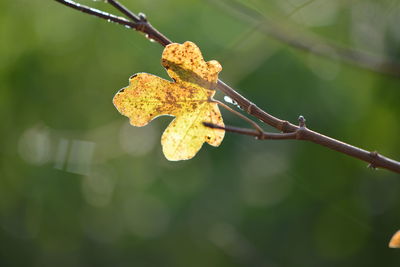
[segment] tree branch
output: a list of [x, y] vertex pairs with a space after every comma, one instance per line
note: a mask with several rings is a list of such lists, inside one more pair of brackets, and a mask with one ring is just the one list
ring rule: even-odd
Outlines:
[[[329, 42], [309, 33], [302, 33], [301, 35], [290, 32], [279, 24], [267, 18], [260, 13], [236, 1], [229, 1], [229, 4], [224, 1], [210, 1], [210, 3], [220, 6], [220, 8], [233, 14], [236, 18], [240, 18], [249, 22], [259, 24], [258, 29], [263, 33], [289, 46], [324, 57], [332, 59], [339, 59], [345, 63], [360, 67], [374, 72], [397, 77], [400, 77], [400, 63], [393, 61], [388, 58], [381, 57], [340, 45], [335, 43]], [[307, 4], [308, 2], [303, 3]]]
[[[292, 124], [285, 120], [278, 119], [260, 108], [243, 96], [220, 80], [218, 79], [217, 88], [232, 99], [246, 112], [283, 133], [275, 133], [261, 132], [258, 130], [238, 128], [229, 126], [223, 127], [207, 123], [205, 125], [212, 128], [221, 129], [230, 132], [254, 136], [262, 140], [271, 139], [285, 139], [306, 140], [326, 147], [336, 151], [367, 162], [374, 168], [384, 168], [400, 174], [400, 162], [391, 159], [383, 156], [375, 152], [370, 152], [324, 135], [311, 130], [306, 127], [304, 118], [299, 118], [299, 126]], [[173, 43], [151, 25], [143, 14], [137, 15], [131, 12], [114, 0], [106, 1], [129, 17], [132, 21], [85, 6], [81, 5], [69, 0], [54, 0], [60, 3], [88, 14], [92, 15], [127, 26], [145, 34], [147, 38], [152, 39], [163, 46]]]
[[309, 141], [323, 146], [369, 163], [368, 167], [375, 168], [384, 168], [400, 174], [400, 163], [389, 158], [383, 156], [374, 151], [370, 152], [324, 135], [311, 130], [303, 126], [298, 126], [296, 131], [288, 133], [277, 133], [261, 132], [251, 129], [227, 126], [223, 127], [210, 123], [202, 123], [206, 126], [211, 128], [224, 130], [226, 131], [240, 134], [253, 136], [260, 140], [285, 140], [289, 139]]
[[256, 130], [244, 128], [235, 127], [231, 126], [222, 126], [211, 123], [205, 122], [203, 122], [203, 125], [210, 128], [215, 129], [219, 129], [224, 130], [228, 132], [237, 133], [239, 134], [253, 136], [260, 140], [280, 140], [297, 139], [296, 137], [297, 133], [296, 132], [286, 133], [273, 133], [262, 131], [260, 132]]
[[144, 33], [147, 39], [155, 41], [164, 46], [165, 46], [173, 42], [171, 41], [156, 29], [148, 22], [146, 17], [144, 14], [136, 15], [128, 10], [117, 1], [111, 0], [107, 0], [107, 3], [109, 3], [134, 21], [130, 21], [122, 17], [120, 17], [80, 4], [70, 0], [55, 0], [55, 1], [82, 12], [88, 14], [104, 19], [110, 22], [114, 22], [123, 25], [128, 28], [132, 28], [140, 32]]

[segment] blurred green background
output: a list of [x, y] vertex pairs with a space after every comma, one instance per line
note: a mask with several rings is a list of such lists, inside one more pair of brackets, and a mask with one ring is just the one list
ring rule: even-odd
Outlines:
[[[137, 72], [147, 72], [168, 78], [160, 64], [161, 46], [146, 40], [142, 35], [118, 25], [80, 13], [50, 0], [0, 1], [0, 116], [1, 120], [0, 179], [0, 266], [399, 266], [399, 251], [387, 248], [390, 237], [400, 226], [400, 176], [385, 170], [372, 171], [362, 162], [310, 143], [295, 141], [257, 141], [250, 137], [228, 134], [219, 149], [205, 145], [194, 159], [183, 162], [168, 162], [161, 153], [160, 136], [171, 118], [163, 117], [142, 128], [130, 127], [127, 119], [118, 113], [111, 102], [114, 94], [128, 83], [128, 77]], [[235, 1], [199, 0], [124, 0], [124, 4], [135, 12], [144, 12], [155, 26], [176, 42], [193, 41], [201, 48], [205, 58], [219, 60], [223, 66], [222, 79], [272, 114], [294, 122], [300, 114], [305, 116], [309, 127], [328, 135], [369, 150], [375, 150], [400, 160], [400, 79], [378, 74], [345, 64], [338, 60], [324, 59], [277, 42], [260, 31], [264, 24], [243, 20]], [[400, 1], [281, 0], [240, 2], [280, 25], [291, 28], [296, 35], [311, 33], [356, 49], [400, 61]], [[86, 0], [81, 2], [117, 14], [105, 3]], [[226, 124], [245, 125], [238, 118], [223, 111]]]

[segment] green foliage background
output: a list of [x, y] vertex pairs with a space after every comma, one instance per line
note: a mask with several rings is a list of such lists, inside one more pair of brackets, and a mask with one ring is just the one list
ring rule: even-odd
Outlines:
[[[127, 85], [129, 76], [137, 72], [148, 72], [168, 78], [160, 64], [161, 46], [150, 42], [134, 31], [79, 13], [50, 0], [17, 0], [0, 2], [0, 201], [0, 266], [399, 266], [399, 251], [386, 248], [390, 237], [400, 226], [400, 177], [385, 170], [372, 171], [362, 162], [309, 143], [294, 141], [260, 141], [229, 133], [220, 148], [204, 147], [194, 159], [184, 162], [169, 162], [163, 157], [159, 140], [163, 130], [171, 119], [163, 116], [144, 128], [129, 127], [127, 119], [118, 114], [111, 101], [115, 91]], [[181, 0], [124, 0], [124, 4], [136, 12], [144, 12], [155, 26], [176, 42], [192, 41], [198, 44], [207, 60], [216, 59], [223, 65], [222, 79], [274, 115], [295, 122], [299, 114], [304, 115], [310, 128], [369, 150], [375, 150], [399, 160], [400, 80], [347, 65], [335, 60], [327, 60], [293, 49], [262, 34], [256, 24], [246, 22], [228, 8], [222, 8], [221, 1]], [[296, 34], [306, 31], [351, 47], [400, 61], [400, 5], [398, 1], [280, 0], [271, 1], [253, 0], [241, 2], [272, 20], [293, 28]], [[225, 112], [225, 123], [232, 125], [243, 125], [239, 119]], [[104, 2], [82, 1], [104, 10], [113, 11]], [[234, 2], [225, 0], [225, 6], [234, 6]], [[290, 15], [293, 10], [305, 3], [304, 7]]]

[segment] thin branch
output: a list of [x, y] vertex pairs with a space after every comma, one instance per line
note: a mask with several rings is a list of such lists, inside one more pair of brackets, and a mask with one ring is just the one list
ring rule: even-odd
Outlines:
[[239, 112], [231, 108], [227, 105], [222, 102], [217, 100], [212, 100], [215, 102], [219, 105], [226, 109], [227, 110], [241, 118], [246, 121], [255, 128], [257, 132], [261, 135], [263, 133], [263, 129], [255, 122], [245, 116]]
[[122, 17], [116, 16], [100, 10], [83, 5], [80, 4], [73, 1], [67, 0], [54, 0], [62, 4], [90, 15], [96, 16], [100, 18], [120, 24], [128, 27], [136, 29], [137, 25], [137, 24], [126, 19]]
[[[243, 110], [283, 133], [279, 133], [275, 134], [271, 133], [263, 132], [264, 137], [260, 136], [259, 130], [237, 128], [228, 126], [224, 127], [223, 130], [259, 137], [263, 139], [292, 139], [309, 141], [361, 160], [368, 162], [370, 167], [377, 168], [384, 168], [400, 174], [400, 162], [394, 160], [383, 156], [375, 152], [370, 152], [318, 133], [305, 127], [305, 121], [303, 117], [299, 118], [300, 127], [289, 122], [275, 117], [260, 108], [220, 80], [217, 83], [217, 88], [236, 102]], [[172, 42], [151, 25], [144, 16], [138, 16], [141, 22], [129, 22], [125, 19], [88, 7], [77, 4], [69, 0], [54, 0], [73, 8], [81, 11], [107, 20], [116, 22], [120, 24], [129, 26], [145, 34], [149, 38], [154, 40], [163, 46]], [[207, 124], [208, 127], [213, 127], [217, 125]], [[112, 3], [120, 4], [113, 0]]]
[[124, 14], [129, 18], [136, 23], [138, 23], [142, 21], [140, 14], [138, 16], [132, 12], [124, 6], [118, 2], [113, 0], [107, 0], [107, 3], [111, 4], [111, 5]]
[[122, 17], [116, 16], [112, 14], [80, 4], [70, 0], [53, 0], [55, 1], [72, 8], [80, 11], [84, 13], [98, 17], [106, 20], [110, 22], [114, 22], [123, 25], [128, 28], [132, 28], [136, 30], [145, 34], [146, 38], [153, 40], [164, 46], [165, 46], [173, 42], [170, 40], [157, 30], [148, 22], [144, 14], [141, 14], [141, 16], [137, 16], [128, 10], [116, 1], [112, 0], [107, 2], [111, 4], [119, 10], [121, 11], [124, 10], [123, 12], [125, 15], [132, 14], [127, 17], [134, 17], [133, 22], [126, 19]]
[[203, 123], [205, 126], [216, 129], [226, 130], [226, 131], [240, 134], [253, 136], [261, 140], [279, 140], [288, 139], [309, 141], [321, 145], [350, 156], [360, 159], [369, 163], [368, 167], [375, 168], [384, 168], [400, 174], [400, 163], [389, 158], [383, 156], [374, 151], [370, 152], [335, 139], [320, 134], [305, 127], [298, 127], [296, 131], [289, 133], [276, 133], [262, 132], [262, 134], [252, 129], [241, 128], [229, 126], [221, 127], [221, 126], [209, 123]]
[[231, 13], [236, 18], [240, 18], [252, 23], [258, 23], [262, 24], [257, 28], [265, 34], [283, 43], [292, 47], [324, 57], [332, 59], [338, 59], [351, 65], [356, 66], [375, 72], [396, 77], [400, 77], [400, 62], [393, 61], [388, 58], [379, 57], [368, 53], [343, 46], [335, 43], [329, 42], [309, 33], [304, 32], [300, 35], [299, 33], [291, 32], [277, 23], [267, 18], [260, 13], [236, 1], [229, 1], [229, 3], [223, 3], [227, 1], [210, 1], [210, 3], [220, 6], [220, 8]]
[[305, 2], [294, 8], [288, 15], [288, 17], [290, 17], [294, 15], [296, 13], [310, 4], [313, 4], [311, 3], [315, 2], [315, 0], [309, 0]]
[[276, 140], [280, 140], [297, 139], [296, 137], [297, 133], [296, 132], [286, 133], [272, 133], [263, 131], [260, 133], [259, 131], [251, 129], [235, 127], [231, 126], [224, 126], [224, 127], [219, 125], [206, 122], [203, 122], [203, 125], [210, 128], [215, 129], [226, 130], [224, 131], [246, 135], [253, 136], [260, 140], [265, 140], [269, 139]]
[[173, 42], [170, 40], [160, 32], [151, 25], [148, 21], [146, 15], [142, 13], [140, 13], [137, 15], [132, 12], [129, 10], [124, 6], [117, 1], [115, 0], [107, 0], [107, 2], [131, 19], [138, 25], [136, 29], [137, 30], [144, 33], [145, 35], [149, 40], [153, 40], [159, 43], [164, 46], [168, 45], [169, 44]]

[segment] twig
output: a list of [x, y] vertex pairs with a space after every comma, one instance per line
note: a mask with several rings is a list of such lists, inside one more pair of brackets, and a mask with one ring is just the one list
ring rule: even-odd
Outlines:
[[54, 0], [56, 1], [67, 6], [80, 11], [84, 13], [96, 16], [100, 18], [120, 24], [126, 26], [133, 28], [137, 28], [136, 23], [134, 23], [124, 18], [116, 16], [100, 10], [83, 5], [80, 4], [73, 1], [67, 0]]
[[[400, 174], [400, 162], [394, 160], [383, 156], [375, 152], [370, 152], [334, 139], [311, 130], [305, 126], [305, 121], [303, 117], [299, 117], [299, 126], [292, 124], [285, 120], [278, 119], [260, 108], [220, 80], [218, 79], [217, 88], [236, 102], [243, 110], [283, 133], [272, 133], [262, 132], [261, 137], [259, 130], [237, 128], [228, 126], [224, 127], [211, 124], [205, 124], [209, 127], [215, 128], [242, 134], [255, 136], [264, 139], [292, 139], [309, 141], [361, 160], [368, 162], [370, 167], [377, 168], [384, 168]], [[69, 0], [54, 0], [56, 1], [83, 12], [125, 25], [129, 26], [143, 33], [163, 46], [172, 42], [163, 35], [150, 24], [144, 16], [133, 16], [139, 18], [140, 22], [129, 22], [125, 19], [88, 7], [77, 4]], [[107, 0], [120, 10], [122, 6], [116, 1]], [[125, 15], [132, 17], [126, 13], [131, 11], [123, 11]]]
[[329, 42], [309, 33], [307, 34], [303, 32], [301, 35], [290, 32], [279, 24], [267, 18], [260, 13], [236, 1], [229, 1], [229, 4], [222, 1], [210, 1], [210, 3], [220, 6], [225, 11], [231, 12], [235, 16], [252, 23], [258, 23], [261, 25], [257, 28], [265, 34], [283, 43], [295, 48], [321, 56], [332, 59], [338, 59], [346, 63], [366, 69], [377, 73], [394, 76], [395, 77], [400, 77], [400, 63], [393, 61], [388, 58], [384, 58], [372, 55], [368, 53], [346, 47], [335, 43]]
[[241, 118], [246, 121], [253, 126], [260, 135], [264, 132], [263, 131], [261, 127], [255, 122], [245, 116], [239, 112], [231, 108], [227, 105], [223, 103], [222, 102], [217, 100], [212, 100], [215, 102], [219, 105], [226, 109], [227, 110]]
[[274, 133], [264, 132], [260, 133], [252, 129], [233, 127], [229, 126], [221, 127], [221, 126], [209, 123], [204, 123], [205, 126], [212, 128], [224, 130], [226, 131], [240, 134], [253, 136], [261, 140], [281, 140], [288, 139], [309, 141], [329, 148], [334, 150], [365, 161], [369, 163], [368, 167], [375, 168], [384, 168], [400, 174], [400, 163], [389, 158], [383, 156], [374, 151], [375, 152], [370, 152], [335, 139], [320, 134], [305, 127], [298, 127], [296, 131], [289, 133]]
[[224, 130], [228, 132], [237, 133], [239, 134], [253, 136], [260, 140], [268, 140], [266, 139], [275, 140], [280, 140], [297, 139], [296, 137], [297, 133], [296, 132], [286, 133], [272, 133], [263, 131], [261, 132], [252, 129], [242, 128], [230, 126], [222, 126], [211, 123], [205, 122], [203, 122], [203, 125], [210, 128]]
[[85, 13], [110, 21], [123, 25], [126, 27], [134, 29], [145, 34], [147, 39], [153, 40], [164, 46], [173, 43], [170, 40], [157, 30], [148, 22], [144, 14], [141, 14], [141, 16], [137, 16], [128, 10], [116, 1], [112, 0], [106, 1], [115, 7], [133, 20], [133, 22], [121, 17], [116, 16], [84, 5], [82, 5], [70, 0], [54, 0], [67, 6]]
[[[145, 18], [144, 14], [141, 13], [140, 13], [137, 15], [132, 12], [124, 6], [118, 2], [113, 0], [107, 0], [107, 3], [111, 4], [111, 5], [124, 14], [129, 18], [136, 23], [138, 23], [142, 21], [144, 19], [140, 18], [143, 17]], [[142, 14], [142, 16], [140, 15]]]
[[309, 0], [305, 2], [294, 8], [288, 15], [288, 17], [291, 17], [292, 16], [300, 10], [309, 5], [313, 3], [314, 2], [316, 1], [314, 0]]

